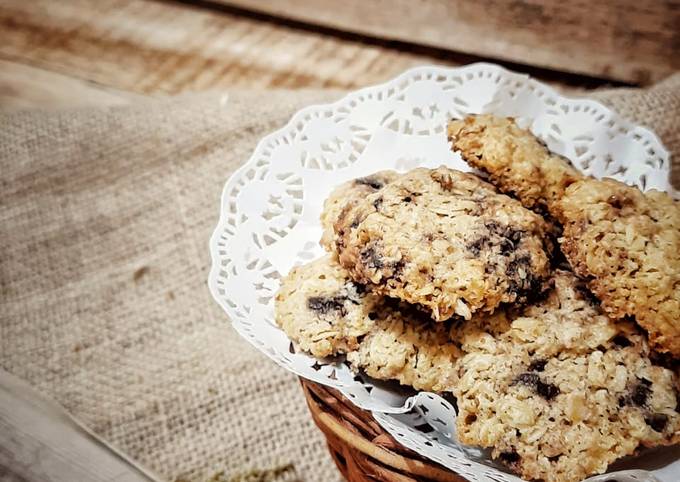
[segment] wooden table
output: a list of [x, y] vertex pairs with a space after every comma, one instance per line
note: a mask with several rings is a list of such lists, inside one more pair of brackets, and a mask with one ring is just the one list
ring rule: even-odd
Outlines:
[[[582, 0], [560, 11], [563, 2], [522, 0], [445, 1], [433, 0], [416, 4], [402, 0], [354, 0], [347, 2], [288, 0], [273, 2], [254, 0], [179, 2], [140, 0], [30, 0], [3, 0], [0, 4], [0, 108], [45, 107], [124, 103], [143, 95], [240, 88], [331, 88], [350, 89], [383, 81], [412, 66], [426, 64], [457, 65], [473, 61], [505, 59], [505, 63], [565, 87], [592, 87], [612, 83], [648, 83], [678, 69], [678, 4], [672, 1], [648, 2], [599, 2], [596, 7]], [[623, 18], [607, 18], [615, 8], [622, 12]], [[579, 31], [576, 19], [583, 20]]]

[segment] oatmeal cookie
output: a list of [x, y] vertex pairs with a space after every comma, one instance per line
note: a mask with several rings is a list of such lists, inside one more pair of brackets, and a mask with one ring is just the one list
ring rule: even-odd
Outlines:
[[365, 335], [373, 327], [374, 323], [369, 314], [381, 304], [380, 297], [366, 291], [364, 287], [348, 278], [347, 272], [328, 255], [304, 265], [295, 268], [283, 279], [275, 300], [275, 316], [277, 323], [301, 349], [318, 357], [323, 357], [346, 353], [357, 348], [359, 338]]
[[503, 192], [517, 197], [525, 207], [541, 212], [550, 212], [551, 207], [563, 194], [565, 189], [573, 182], [583, 177], [566, 159], [550, 152], [542, 142], [529, 131], [519, 128], [511, 118], [496, 117], [491, 115], [468, 116], [465, 120], [452, 120], [448, 127], [448, 136], [454, 150], [459, 151], [463, 159], [472, 166], [488, 173], [491, 182]]
[[324, 203], [323, 210], [320, 217], [323, 230], [322, 237], [320, 243], [327, 251], [332, 252], [335, 247], [333, 226], [345, 206], [352, 206], [366, 197], [380, 189], [400, 175], [396, 171], [384, 170], [365, 177], [354, 179], [346, 182], [336, 187], [331, 193]]
[[611, 179], [598, 180], [586, 179], [571, 185], [556, 205], [555, 216], [563, 224], [564, 232], [561, 241], [562, 250], [576, 273], [589, 281], [588, 286], [602, 302], [603, 309], [613, 318], [633, 316], [640, 325], [647, 330], [651, 344], [657, 350], [680, 358], [680, 204], [665, 193], [654, 191], [644, 192]]
[[408, 385], [418, 390], [433, 391], [440, 391], [451, 388], [455, 362], [461, 353], [451, 334], [448, 324], [435, 322], [413, 308], [401, 303], [392, 303], [391, 306], [375, 312], [376, 318], [374, 327], [359, 344], [358, 349], [347, 354], [347, 359], [354, 369], [361, 369], [370, 376], [378, 379], [399, 381], [402, 385]]
[[650, 341], [654, 349], [680, 358], [680, 203], [664, 193], [652, 191], [644, 193], [635, 188], [610, 179], [597, 180], [580, 175], [564, 158], [549, 153], [536, 137], [527, 131], [519, 129], [512, 120], [485, 115], [450, 122], [449, 135], [454, 147], [472, 165], [488, 172], [492, 181], [504, 192], [514, 194], [528, 207], [545, 209], [562, 224], [564, 231], [560, 242], [562, 250], [576, 273], [589, 281], [588, 286], [602, 302], [604, 310], [614, 319], [633, 315], [637, 322], [648, 331]]
[[470, 174], [443, 167], [435, 169], [419, 168], [406, 173], [356, 204], [343, 210], [334, 226], [339, 260], [355, 281], [367, 284], [376, 292], [419, 305], [438, 321], [446, 320], [455, 314], [469, 319], [475, 311], [491, 312], [502, 302], [523, 302], [529, 294], [541, 291], [543, 282], [549, 275], [548, 224], [538, 215], [526, 209], [517, 201], [497, 192], [495, 187]]
[[467, 339], [462, 348], [466, 353], [457, 361], [452, 390], [457, 399], [458, 410], [457, 425], [458, 438], [462, 443], [492, 448], [492, 457], [527, 479], [539, 479], [548, 482], [574, 482], [604, 471], [610, 463], [621, 457], [635, 453], [639, 446], [652, 447], [680, 442], [680, 415], [673, 371], [651, 363], [646, 338], [633, 323], [624, 321], [615, 322], [603, 315], [596, 300], [570, 272], [558, 271], [553, 278], [554, 287], [545, 299], [514, 315], [509, 329], [496, 336], [481, 331]]
[[294, 269], [283, 281], [275, 301], [276, 321], [299, 348], [319, 357], [346, 354], [351, 367], [355, 370], [361, 369], [371, 377], [386, 380], [396, 380], [419, 390], [438, 391], [449, 388], [454, 364], [461, 352], [450, 334], [450, 325], [435, 322], [411, 306], [370, 293], [350, 279], [348, 274], [330, 254], [306, 265]]

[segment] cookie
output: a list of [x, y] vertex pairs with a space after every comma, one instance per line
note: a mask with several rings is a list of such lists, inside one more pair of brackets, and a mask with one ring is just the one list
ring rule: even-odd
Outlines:
[[575, 273], [589, 281], [588, 286], [602, 302], [604, 310], [615, 319], [633, 315], [637, 322], [648, 331], [653, 348], [680, 358], [680, 204], [665, 193], [651, 191], [645, 194], [637, 189], [613, 180], [597, 180], [580, 175], [565, 158], [549, 153], [539, 140], [529, 132], [518, 128], [512, 120], [485, 115], [450, 122], [448, 133], [453, 146], [468, 163], [489, 173], [491, 181], [504, 192], [515, 195], [529, 208], [544, 209], [562, 224], [564, 231], [560, 245]]
[[402, 303], [370, 293], [350, 279], [348, 274], [330, 254], [306, 265], [295, 268], [283, 281], [275, 300], [276, 321], [299, 348], [318, 357], [345, 354], [353, 370], [360, 370], [377, 379], [394, 380], [419, 390], [438, 391], [449, 388], [454, 364], [461, 352], [450, 335], [450, 326], [432, 321], [421, 312]]
[[369, 195], [377, 191], [400, 175], [394, 171], [387, 170], [380, 171], [368, 176], [351, 180], [344, 183], [336, 187], [325, 201], [320, 218], [323, 230], [322, 237], [320, 243], [327, 251], [332, 252], [335, 246], [333, 225], [337, 220], [342, 210], [347, 206], [352, 206]]
[[448, 126], [448, 137], [455, 151], [459, 151], [463, 159], [472, 166], [488, 173], [491, 182], [503, 192], [519, 199], [525, 207], [544, 213], [549, 212], [552, 205], [561, 198], [566, 188], [575, 181], [583, 177], [566, 159], [550, 152], [544, 144], [529, 131], [519, 128], [511, 118], [496, 117], [491, 115], [470, 116], [463, 120], [452, 120]]
[[461, 353], [451, 334], [451, 329], [448, 324], [435, 322], [416, 310], [403, 304], [393, 302], [392, 307], [387, 307], [375, 312], [377, 316], [374, 327], [360, 342], [358, 349], [347, 354], [347, 360], [355, 370], [360, 369], [373, 378], [385, 380], [397, 380], [403, 385], [408, 385], [418, 390], [435, 391], [451, 390], [454, 365]]
[[324, 357], [346, 353], [357, 348], [360, 337], [366, 335], [373, 325], [371, 314], [381, 303], [380, 297], [366, 291], [364, 287], [351, 280], [345, 271], [328, 255], [319, 259], [295, 268], [283, 279], [275, 300], [275, 316], [277, 323], [294, 343], [303, 350], [317, 357]]
[[456, 363], [453, 392], [457, 399], [458, 414], [456, 423], [458, 439], [463, 443], [492, 449], [492, 457], [524, 478], [555, 482], [579, 481], [590, 475], [602, 473], [618, 458], [635, 453], [639, 446], [652, 447], [680, 442], [680, 415], [673, 371], [651, 363], [646, 338], [632, 322], [614, 322], [603, 314], [595, 300], [571, 272], [558, 271], [553, 280], [554, 286], [544, 301], [536, 303], [513, 315], [510, 328], [495, 336], [480, 330], [466, 339], [462, 347], [466, 353]]
[[442, 167], [435, 169], [419, 168], [406, 173], [356, 204], [343, 210], [334, 226], [339, 260], [355, 281], [368, 285], [375, 292], [418, 305], [439, 322], [458, 314], [468, 320], [476, 310], [490, 312], [503, 302], [523, 302], [532, 293], [540, 292], [549, 272], [548, 226], [540, 216], [526, 209], [516, 200], [498, 193], [494, 187], [474, 175]]
[[633, 316], [640, 325], [647, 330], [651, 344], [657, 350], [680, 358], [680, 203], [665, 193], [654, 191], [643, 193], [638, 189], [610, 179], [585, 179], [571, 185], [554, 208], [556, 218], [563, 224], [562, 250], [575, 272], [589, 281], [588, 286], [601, 301], [603, 309], [613, 318]]

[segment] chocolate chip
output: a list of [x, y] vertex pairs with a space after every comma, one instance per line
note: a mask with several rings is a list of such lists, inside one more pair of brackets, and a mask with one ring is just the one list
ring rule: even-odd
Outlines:
[[516, 295], [516, 301], [521, 304], [531, 298], [541, 296], [544, 292], [543, 280], [533, 273], [531, 256], [522, 251], [518, 251], [518, 247], [527, 233], [521, 230], [493, 221], [487, 221], [484, 225], [484, 234], [468, 243], [467, 248], [472, 255], [477, 256], [483, 251], [492, 250], [497, 251], [508, 259], [508, 263], [488, 263], [485, 267], [485, 273], [490, 274], [504, 270], [508, 280], [507, 292]]
[[652, 392], [651, 388], [652, 382], [646, 379], [638, 378], [636, 384], [629, 389], [629, 394], [624, 397], [620, 397], [618, 401], [620, 407], [627, 405], [631, 406], [643, 407], [645, 406]]
[[476, 256], [479, 255], [482, 249], [490, 244], [489, 237], [483, 236], [476, 239], [467, 245], [467, 249], [471, 252]]
[[384, 267], [384, 263], [381, 257], [376, 251], [374, 247], [369, 246], [360, 253], [360, 257], [361, 263], [372, 269], [380, 269]]
[[381, 196], [374, 200], [373, 205], [376, 210], [376, 211], [380, 211], [380, 209], [383, 203], [383, 197]]
[[600, 306], [601, 302], [584, 284], [580, 283], [576, 285], [576, 289], [587, 303], [595, 307]]
[[620, 334], [612, 338], [612, 342], [618, 347], [623, 348], [628, 347], [632, 345], [632, 342], [629, 340], [624, 336]]
[[392, 269], [392, 273], [391, 277], [395, 278], [399, 278], [399, 277], [402, 273], [405, 267], [405, 261], [403, 260], [398, 260], [400, 261], [392, 262], [390, 266]]
[[509, 465], [513, 465], [519, 462], [521, 459], [520, 455], [517, 452], [513, 450], [514, 451], [504, 452], [500, 453], [498, 457], [500, 461], [504, 463]]
[[518, 279], [518, 283], [522, 284], [523, 280], [519, 276], [519, 271], [521, 267], [528, 276], [531, 272], [531, 258], [527, 254], [519, 256], [512, 259], [509, 264], [507, 270], [507, 274], [514, 279]]
[[366, 176], [368, 177], [358, 178], [354, 180], [355, 184], [368, 186], [375, 190], [381, 189], [385, 184], [374, 176]]
[[668, 423], [669, 416], [659, 413], [653, 413], [645, 417], [645, 421], [651, 428], [657, 432], [663, 432]]
[[407, 196], [403, 198], [402, 201], [406, 203], [410, 203], [412, 200], [413, 199], [409, 196]]
[[348, 285], [353, 290], [358, 294], [361, 295], [366, 292], [366, 288], [364, 285], [351, 281], [350, 281]]
[[368, 315], [369, 319], [372, 320], [376, 320], [378, 318], [378, 314], [374, 312], [369, 312]]
[[362, 285], [350, 281], [349, 283], [345, 284], [345, 294], [341, 296], [337, 296], [334, 298], [342, 303], [345, 299], [346, 300], [355, 305], [361, 305], [361, 299], [365, 289]]
[[539, 395], [548, 401], [551, 400], [560, 393], [559, 387], [550, 383], [546, 383], [541, 380], [538, 374], [526, 372], [517, 376], [513, 384], [520, 383], [531, 388]]
[[528, 367], [528, 370], [534, 372], [540, 372], [544, 371], [544, 369], [548, 361], [543, 359], [539, 359], [532, 361]]
[[503, 238], [500, 242], [500, 253], [503, 255], [507, 255], [514, 251], [515, 249], [515, 244], [513, 243], [509, 240], [505, 238]]
[[346, 314], [343, 302], [347, 298], [337, 297], [324, 297], [316, 296], [308, 298], [307, 303], [308, 308], [321, 314], [326, 314], [330, 312], [339, 312], [342, 317]]
[[546, 400], [550, 400], [560, 393], [559, 388], [552, 384], [548, 384], [542, 383], [537, 385], [537, 390], [538, 394], [545, 398]]
[[549, 461], [553, 463], [558, 461], [561, 456], [562, 455], [558, 455], [554, 456], [551, 456], [547, 457]]
[[489, 221], [484, 225], [488, 233], [479, 237], [468, 245], [468, 249], [477, 256], [483, 249], [488, 250], [493, 249], [497, 247], [502, 255], [507, 255], [515, 251], [517, 246], [521, 241], [525, 233], [509, 226], [500, 224], [495, 221]]
[[[543, 290], [543, 284], [542, 280], [533, 274], [531, 263], [531, 259], [529, 255], [524, 254], [516, 257], [509, 262], [506, 273], [509, 279], [508, 286], [508, 293], [517, 293], [519, 303], [531, 296], [539, 295]], [[524, 279], [520, 275], [520, 268], [525, 274]]]
[[633, 388], [630, 395], [630, 402], [638, 407], [642, 407], [646, 404], [648, 399], [652, 392], [651, 387], [651, 381], [644, 379], [638, 379], [638, 382]]
[[495, 221], [490, 221], [485, 223], [486, 228], [494, 235], [504, 239], [512, 243], [518, 243], [523, 239], [521, 238], [525, 235], [524, 231], [515, 228], [507, 225], [500, 224]]

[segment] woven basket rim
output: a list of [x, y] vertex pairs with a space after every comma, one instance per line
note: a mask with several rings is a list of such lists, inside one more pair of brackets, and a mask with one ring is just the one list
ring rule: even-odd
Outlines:
[[404, 482], [408, 481], [439, 482], [467, 482], [465, 478], [401, 445], [377, 423], [370, 413], [355, 406], [337, 390], [300, 377], [301, 386], [314, 422], [325, 435], [330, 453], [342, 474], [350, 481], [371, 481], [380, 480]]

